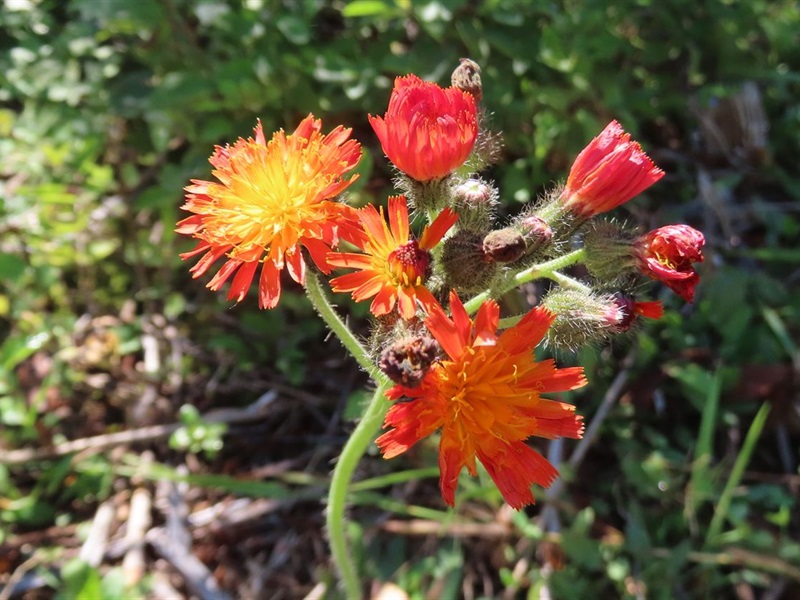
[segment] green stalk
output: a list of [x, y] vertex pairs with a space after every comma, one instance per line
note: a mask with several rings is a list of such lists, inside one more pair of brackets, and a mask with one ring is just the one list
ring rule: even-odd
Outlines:
[[337, 569], [347, 598], [357, 600], [363, 597], [362, 586], [346, 534], [347, 522], [346, 517], [347, 495], [353, 473], [381, 426], [390, 404], [383, 396], [392, 383], [375, 366], [366, 350], [333, 309], [321, 285], [319, 277], [314, 273], [306, 273], [306, 292], [313, 305], [333, 332], [345, 347], [378, 384], [377, 388], [359, 423], [346, 443], [334, 469], [328, 494], [328, 501], [326, 518], [328, 535], [332, 558]]
[[328, 537], [333, 560], [338, 570], [347, 599], [358, 600], [363, 598], [363, 591], [353, 553], [349, 546], [346, 533], [347, 523], [346, 514], [347, 498], [352, 476], [358, 464], [380, 428], [390, 404], [384, 396], [388, 386], [384, 384], [378, 387], [360, 421], [343, 448], [333, 472], [328, 497], [326, 520]]
[[476, 312], [483, 302], [492, 297], [499, 297], [516, 287], [540, 278], [550, 278], [562, 285], [584, 289], [589, 289], [578, 281], [561, 274], [558, 271], [583, 260], [585, 256], [585, 250], [581, 248], [546, 262], [531, 266], [507, 278], [494, 289], [483, 291], [465, 303], [465, 308], [469, 314]]
[[732, 501], [734, 490], [739, 484], [746, 468], [755, 449], [756, 444], [761, 434], [770, 410], [770, 405], [764, 402], [757, 413], [749, 429], [741, 449], [736, 457], [732, 470], [721, 495], [707, 532], [706, 539], [706, 544], [713, 543], [720, 533]]
[[389, 381], [374, 364], [367, 351], [337, 313], [333, 309], [321, 285], [319, 278], [316, 273], [307, 272], [305, 290], [312, 304], [331, 330], [335, 334], [342, 344], [356, 360], [362, 368], [370, 374], [374, 380], [381, 384]]

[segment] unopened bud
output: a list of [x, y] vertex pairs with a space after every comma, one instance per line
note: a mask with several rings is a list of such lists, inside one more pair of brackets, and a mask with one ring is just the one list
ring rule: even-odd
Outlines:
[[526, 243], [523, 235], [513, 228], [509, 227], [503, 229], [492, 231], [483, 238], [483, 251], [485, 260], [489, 260], [499, 263], [510, 263], [514, 262], [523, 256], [526, 250]]
[[497, 191], [481, 179], [468, 179], [455, 187], [454, 192], [454, 200], [458, 203], [466, 207], [477, 209], [494, 205], [497, 201]]
[[574, 350], [592, 342], [601, 342], [608, 338], [620, 319], [620, 309], [610, 296], [601, 296], [588, 292], [566, 289], [556, 289], [546, 295], [541, 304], [557, 315], [548, 332], [546, 342], [556, 348]]
[[526, 243], [527, 252], [531, 254], [550, 246], [554, 237], [553, 231], [549, 224], [541, 218], [534, 215], [530, 215], [520, 220], [517, 225], [517, 228], [521, 233]]
[[493, 210], [497, 202], [498, 193], [496, 189], [481, 179], [469, 179], [455, 186], [453, 190], [453, 198], [451, 206], [459, 216], [458, 224], [461, 229], [467, 229], [477, 231], [485, 231], [491, 227]]
[[584, 263], [588, 270], [597, 280], [607, 284], [617, 282], [636, 266], [632, 254], [633, 234], [620, 223], [610, 221], [594, 220], [584, 236], [585, 259]]
[[435, 340], [426, 336], [418, 336], [397, 341], [382, 351], [379, 363], [380, 370], [396, 383], [410, 388], [417, 387], [423, 379], [436, 359], [439, 347]]
[[444, 271], [446, 289], [457, 289], [461, 292], [467, 294], [478, 292], [490, 287], [497, 273], [497, 263], [486, 260], [483, 249], [483, 241], [486, 233], [465, 230], [460, 230], [453, 236], [445, 240], [441, 258], [441, 264]]
[[475, 62], [467, 58], [462, 58], [459, 65], [453, 72], [451, 78], [451, 83], [453, 87], [460, 89], [471, 94], [474, 98], [476, 102], [480, 102], [482, 98], [482, 85], [480, 72], [481, 72], [480, 66]]

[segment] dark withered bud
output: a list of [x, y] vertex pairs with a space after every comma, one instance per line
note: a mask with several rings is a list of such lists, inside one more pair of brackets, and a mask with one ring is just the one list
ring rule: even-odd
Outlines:
[[611, 298], [612, 303], [617, 307], [616, 320], [611, 326], [614, 333], [623, 333], [629, 331], [634, 325], [640, 316], [652, 319], [660, 319], [663, 315], [663, 307], [660, 301], [651, 301], [641, 302], [637, 301], [631, 296], [618, 291]]
[[636, 315], [634, 311], [634, 299], [621, 293], [615, 293], [612, 300], [618, 309], [616, 322], [612, 328], [618, 332], [624, 332], [629, 330], [635, 321]]
[[396, 383], [410, 388], [417, 387], [423, 379], [436, 359], [439, 347], [435, 340], [425, 335], [396, 341], [382, 351], [379, 363], [380, 370]]
[[497, 273], [497, 263], [486, 259], [483, 249], [484, 232], [460, 230], [453, 236], [445, 240], [441, 257], [441, 266], [444, 272], [444, 276], [446, 289], [457, 289], [461, 292], [467, 294], [478, 292], [490, 287]]
[[526, 244], [527, 252], [532, 253], [547, 247], [552, 243], [554, 235], [553, 231], [549, 224], [541, 218], [534, 215], [530, 215], [522, 219], [518, 224], [518, 228], [521, 232]]
[[514, 228], [510, 227], [493, 231], [486, 235], [483, 240], [483, 250], [485, 259], [499, 263], [510, 263], [514, 262], [523, 256], [526, 251], [526, 241], [522, 234]]
[[480, 66], [475, 62], [467, 58], [462, 58], [459, 65], [453, 72], [451, 78], [451, 83], [453, 87], [457, 88], [470, 93], [474, 98], [476, 102], [480, 102], [482, 98], [482, 85], [480, 72], [481, 72]]

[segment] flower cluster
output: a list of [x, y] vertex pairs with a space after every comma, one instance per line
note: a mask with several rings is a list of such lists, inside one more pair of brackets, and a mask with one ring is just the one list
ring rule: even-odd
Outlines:
[[[195, 278], [204, 275], [218, 259], [225, 261], [207, 286], [216, 291], [233, 276], [227, 299], [243, 301], [259, 268], [258, 299], [261, 309], [278, 305], [284, 268], [296, 283], [306, 284], [305, 252], [324, 275], [342, 269], [329, 282], [331, 291], [349, 293], [356, 302], [368, 301], [377, 323], [366, 361], [395, 383], [385, 394], [392, 402], [377, 444], [386, 459], [401, 455], [423, 438], [439, 434], [440, 489], [445, 502], [454, 506], [459, 475], [465, 469], [474, 476], [480, 461], [508, 503], [518, 509], [534, 501], [531, 485], [549, 486], [558, 474], [554, 466], [528, 444], [529, 438], [581, 438], [584, 426], [573, 405], [543, 396], [572, 390], [587, 384], [581, 367], [558, 368], [552, 359], [536, 360], [534, 350], [539, 344], [571, 349], [631, 330], [640, 317], [660, 319], [663, 304], [634, 297], [641, 276], [663, 282], [686, 301], [692, 302], [699, 277], [691, 265], [702, 260], [703, 234], [686, 225], [667, 226], [642, 235], [618, 223], [596, 218], [629, 201], [665, 175], [614, 120], [577, 156], [564, 185], [526, 208], [506, 226], [498, 227], [493, 209], [500, 194], [493, 184], [478, 177], [477, 171], [499, 159], [500, 135], [488, 129], [479, 66], [466, 59], [454, 73], [451, 86], [445, 88], [412, 75], [396, 78], [385, 115], [368, 117], [384, 153], [396, 169], [402, 194], [389, 197], [385, 207], [370, 205], [355, 210], [341, 196], [357, 176], [348, 176], [360, 160], [360, 146], [343, 126], [323, 135], [321, 122], [309, 114], [291, 135], [279, 130], [267, 143], [259, 122], [252, 137], [215, 150], [210, 159], [216, 181], [193, 180], [186, 190], [185, 210], [192, 214], [179, 223], [177, 231], [198, 240], [196, 248], [181, 257], [202, 256], [191, 270]], [[501, 320], [496, 298], [520, 285], [545, 277], [557, 283], [529, 312]], [[593, 277], [587, 285], [560, 271], [580, 261]], [[428, 223], [416, 228], [410, 208]]]

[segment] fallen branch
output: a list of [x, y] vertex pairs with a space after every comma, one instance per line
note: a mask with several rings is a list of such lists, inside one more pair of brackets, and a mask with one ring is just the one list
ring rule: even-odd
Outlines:
[[[18, 449], [0, 453], [0, 465], [12, 466], [26, 464], [32, 461], [55, 458], [84, 451], [100, 452], [113, 447], [151, 441], [167, 437], [184, 425], [178, 423], [150, 426], [125, 431], [99, 435], [65, 442], [51, 447]], [[277, 397], [276, 390], [269, 390], [249, 406], [239, 409], [230, 408], [214, 410], [202, 416], [207, 422], [229, 424], [244, 423], [260, 419], [267, 413], [267, 409]]]
[[[781, 575], [800, 583], [800, 568], [774, 556], [763, 555], [746, 549], [735, 547], [729, 547], [718, 553], [692, 551], [688, 553], [688, 559], [696, 563], [746, 567]], [[667, 548], [657, 548], [652, 550], [653, 556], [660, 558], [669, 558], [674, 551]]]

